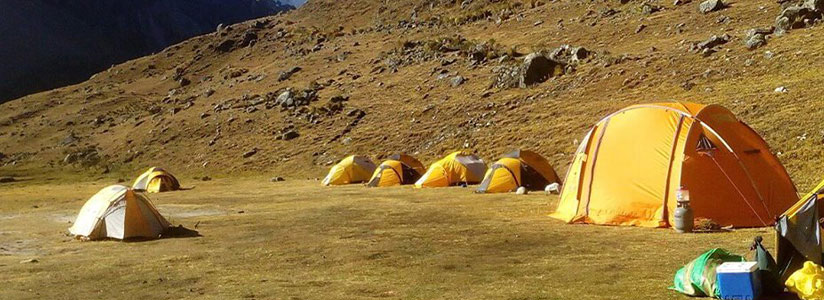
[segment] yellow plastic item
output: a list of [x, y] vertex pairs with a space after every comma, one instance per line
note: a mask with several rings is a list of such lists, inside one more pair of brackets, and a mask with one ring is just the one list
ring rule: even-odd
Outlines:
[[804, 264], [802, 269], [796, 271], [786, 280], [785, 285], [789, 291], [796, 293], [801, 300], [824, 300], [824, 268], [812, 262], [808, 261], [804, 263]]

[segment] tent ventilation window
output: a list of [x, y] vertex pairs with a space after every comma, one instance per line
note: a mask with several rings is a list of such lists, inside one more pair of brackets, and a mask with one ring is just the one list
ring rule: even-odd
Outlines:
[[696, 149], [699, 152], [708, 152], [716, 150], [718, 148], [704, 135], [702, 133], [700, 137], [699, 137]]

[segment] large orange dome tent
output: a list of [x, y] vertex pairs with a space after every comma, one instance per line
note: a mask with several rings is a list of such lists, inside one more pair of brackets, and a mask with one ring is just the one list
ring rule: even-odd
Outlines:
[[558, 208], [551, 216], [568, 222], [613, 225], [630, 225], [648, 227], [669, 227], [673, 222], [673, 213], [676, 207], [675, 192], [682, 185], [690, 191], [692, 207], [696, 218], [708, 218], [724, 226], [752, 227], [769, 225], [797, 200], [796, 190], [787, 172], [759, 135], [722, 106], [690, 103], [658, 103], [631, 106], [610, 115], [598, 122], [585, 137], [574, 157], [566, 178]]

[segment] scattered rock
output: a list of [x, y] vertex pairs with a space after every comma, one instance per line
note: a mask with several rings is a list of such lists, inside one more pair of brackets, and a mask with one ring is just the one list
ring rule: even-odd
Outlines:
[[522, 71], [519, 80], [519, 86], [522, 88], [526, 88], [529, 86], [546, 81], [550, 77], [560, 73], [561, 69], [561, 65], [558, 63], [549, 59], [540, 53], [532, 53], [527, 55], [522, 65]]
[[[79, 141], [79, 138], [73, 133], [75, 132], [70, 132], [69, 135], [64, 138], [63, 139], [60, 143], [60, 144], [64, 146], [73, 144]], [[0, 159], [2, 158], [1, 156]]]
[[457, 87], [463, 84], [466, 80], [467, 79], [461, 76], [456, 76], [449, 80], [452, 87]]
[[277, 104], [278, 104], [283, 107], [286, 107], [294, 105], [294, 96], [291, 90], [287, 89], [278, 96], [276, 100]]
[[39, 261], [38, 259], [32, 258], [30, 259], [26, 259], [19, 262], [21, 264], [34, 263], [38, 263]]
[[281, 135], [280, 139], [286, 141], [294, 139], [300, 136], [298, 132], [294, 130], [288, 130]]
[[707, 0], [699, 4], [699, 10], [700, 12], [705, 14], [725, 8], [725, 4], [720, 0]]
[[526, 188], [522, 186], [517, 188], [515, 193], [518, 195], [526, 195], [528, 192]]
[[767, 41], [765, 35], [758, 33], [752, 35], [748, 35], [745, 40], [745, 44], [748, 49], [753, 50], [759, 47], [766, 45]]
[[645, 24], [641, 24], [636, 28], [635, 33], [637, 34], [641, 32], [642, 30], [646, 28], [646, 25]]
[[278, 79], [278, 81], [283, 81], [287, 80], [293, 75], [298, 72], [302, 70], [302, 68], [297, 66], [296, 66], [294, 67], [293, 67], [288, 70], [280, 72]]
[[777, 87], [774, 91], [776, 93], [784, 93], [788, 92], [788, 90], [787, 88], [783, 86], [781, 86]]
[[78, 150], [74, 152], [67, 154], [64, 159], [63, 162], [67, 164], [80, 164], [84, 166], [90, 166], [96, 164], [100, 161], [100, 158], [97, 150], [93, 148], [87, 148], [89, 149]]
[[590, 55], [590, 51], [583, 47], [576, 47], [564, 44], [553, 50], [552, 50], [548, 56], [549, 59], [556, 62], [567, 65], [575, 65], [580, 63]]
[[270, 180], [270, 182], [282, 182], [286, 180], [282, 177], [278, 176], [274, 177], [273, 176]]
[[17, 180], [13, 177], [7, 176], [3, 177], [0, 177], [0, 183], [11, 183], [16, 181]]
[[242, 154], [243, 158], [248, 158], [254, 155], [258, 152], [257, 148], [255, 148], [251, 150], [244, 153]]
[[732, 38], [727, 34], [722, 35], [714, 35], [704, 41], [697, 43], [693, 43], [690, 47], [690, 51], [701, 54], [705, 56], [708, 56], [717, 51], [716, 47], [727, 43]]
[[775, 32], [778, 36], [784, 34], [792, 29], [801, 28], [809, 26], [812, 21], [821, 19], [824, 7], [822, 7], [824, 1], [818, 0], [806, 0], [801, 5], [789, 6], [783, 9], [781, 13], [776, 17], [775, 26]]
[[232, 39], [228, 39], [223, 41], [215, 47], [215, 50], [219, 52], [228, 52], [232, 51], [236, 43], [236, 41]]
[[258, 37], [256, 31], [254, 30], [249, 30], [244, 33], [242, 41], [240, 45], [240, 47], [245, 47], [253, 45], [257, 42]]
[[200, 179], [203, 181], [211, 181], [212, 179], [212, 178], [208, 176], [204, 176]]

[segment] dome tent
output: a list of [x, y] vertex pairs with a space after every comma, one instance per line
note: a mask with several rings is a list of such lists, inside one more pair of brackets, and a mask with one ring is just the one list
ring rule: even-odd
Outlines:
[[522, 186], [529, 190], [543, 190], [549, 183], [560, 183], [561, 181], [556, 172], [546, 159], [539, 154], [526, 150], [516, 150], [506, 154], [489, 168], [481, 184], [476, 191], [479, 193], [495, 193], [512, 192]]
[[475, 184], [481, 181], [486, 170], [485, 162], [477, 156], [463, 151], [458, 151], [452, 153], [431, 165], [423, 176], [415, 183], [415, 187], [419, 188], [428, 187], [445, 187], [455, 185], [460, 183]]
[[396, 154], [391, 156], [385, 161], [378, 166], [368, 184], [369, 187], [381, 187], [412, 184], [422, 176], [426, 169], [424, 165], [414, 157], [404, 154]]
[[784, 168], [760, 136], [726, 109], [717, 105], [703, 105], [692, 103], [659, 103], [630, 106], [610, 115], [598, 122], [583, 140], [574, 157], [566, 178], [558, 208], [551, 216], [572, 223], [582, 223], [652, 227], [669, 227], [673, 222], [673, 214], [676, 206], [675, 193], [682, 185], [690, 191], [692, 207], [695, 217], [710, 219], [724, 226], [749, 227], [766, 226], [772, 223], [776, 216], [788, 208], [796, 199], [796, 189]]
[[331, 168], [328, 174], [321, 183], [325, 186], [336, 185], [342, 185], [356, 183], [360, 183], [368, 181], [376, 168], [374, 164], [368, 157], [364, 156], [353, 155], [345, 158]]
[[144, 190], [150, 193], [164, 192], [178, 190], [180, 189], [180, 184], [176, 177], [163, 169], [156, 167], [152, 167], [138, 177], [133, 184], [133, 188], [136, 190]]
[[791, 274], [802, 267], [807, 260], [820, 265], [824, 264], [824, 241], [821, 236], [822, 227], [819, 221], [824, 214], [824, 205], [820, 204], [824, 196], [824, 180], [811, 191], [802, 197], [778, 218], [776, 225], [776, 262], [780, 271], [782, 279], [786, 279]]
[[90, 240], [109, 238], [119, 239], [138, 238], [156, 238], [170, 226], [169, 222], [159, 213], [145, 194], [122, 185], [112, 185], [101, 190], [87, 201], [82, 208], [69, 232], [78, 238]]

